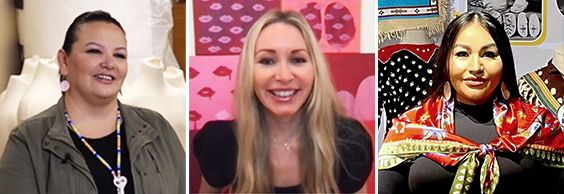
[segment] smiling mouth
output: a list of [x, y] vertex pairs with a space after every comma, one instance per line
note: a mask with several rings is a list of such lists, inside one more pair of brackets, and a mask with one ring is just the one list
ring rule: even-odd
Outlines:
[[486, 79], [465, 79], [463, 80], [468, 86], [475, 87], [480, 86], [486, 83]]
[[471, 79], [464, 79], [464, 81], [469, 81], [482, 82], [486, 81], [486, 79], [480, 78], [475, 78]]
[[300, 90], [293, 90], [277, 91], [272, 91], [274, 90], [268, 92], [272, 93], [272, 94], [277, 97], [286, 98], [294, 95]]
[[104, 80], [111, 81], [115, 80], [115, 78], [114, 77], [109, 75], [98, 74], [93, 76], [95, 77], [95, 78]]

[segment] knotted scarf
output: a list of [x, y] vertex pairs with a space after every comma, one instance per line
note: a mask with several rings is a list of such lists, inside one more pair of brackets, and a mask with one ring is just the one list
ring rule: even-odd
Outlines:
[[[546, 109], [524, 103], [518, 97], [507, 100], [494, 99], [492, 106], [494, 110], [494, 121], [498, 135], [489, 144], [478, 144], [461, 136], [455, 134], [453, 110], [454, 110], [454, 99], [446, 100], [442, 97], [429, 100], [422, 105], [409, 110], [393, 121], [390, 129], [383, 143], [378, 157], [379, 169], [388, 169], [402, 163], [412, 161], [418, 157], [425, 156], [444, 166], [454, 166], [459, 165], [449, 193], [465, 193], [469, 190], [471, 182], [479, 177], [482, 193], [490, 194], [494, 192], [500, 176], [498, 163], [495, 156], [495, 152], [508, 152], [519, 153], [528, 158], [539, 161], [547, 166], [564, 168], [564, 135], [562, 127], [556, 118]], [[483, 159], [483, 164], [480, 164], [480, 159]]]

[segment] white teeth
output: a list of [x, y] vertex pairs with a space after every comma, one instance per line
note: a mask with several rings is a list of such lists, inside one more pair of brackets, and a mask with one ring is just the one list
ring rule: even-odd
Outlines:
[[281, 97], [287, 97], [293, 95], [295, 92], [295, 90], [291, 90], [293, 91], [275, 91], [273, 92], [276, 96]]
[[108, 80], [112, 81], [110, 80], [113, 80], [113, 78], [109, 76], [105, 75], [96, 75], [95, 77], [102, 79]]

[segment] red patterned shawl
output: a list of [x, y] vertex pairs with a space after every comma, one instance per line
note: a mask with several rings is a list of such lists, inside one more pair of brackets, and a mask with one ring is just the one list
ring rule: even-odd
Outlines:
[[[493, 104], [494, 112], [494, 121], [498, 136], [487, 144], [478, 144], [461, 136], [455, 134], [453, 115], [454, 105], [454, 100], [446, 101], [443, 97], [430, 100], [421, 106], [411, 109], [398, 118], [393, 120], [393, 124], [384, 141], [379, 154], [379, 169], [388, 169], [404, 162], [411, 161], [420, 156], [425, 156], [445, 166], [453, 166], [460, 164], [453, 182], [450, 193], [465, 193], [469, 188], [471, 183], [475, 178], [475, 172], [479, 173], [481, 189], [485, 193], [493, 193], [499, 180], [499, 168], [495, 155], [495, 151], [515, 152], [520, 153], [525, 157], [540, 161], [547, 166], [564, 168], [564, 132], [557, 119], [546, 109], [527, 104], [516, 98], [502, 102], [496, 99]], [[480, 165], [478, 158], [484, 158], [484, 164]]]

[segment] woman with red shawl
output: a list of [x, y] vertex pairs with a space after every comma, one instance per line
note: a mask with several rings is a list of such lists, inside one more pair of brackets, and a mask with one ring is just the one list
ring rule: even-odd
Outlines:
[[378, 160], [378, 179], [379, 193], [562, 193], [564, 180], [564, 134], [560, 122], [546, 109], [527, 104], [522, 101], [518, 92], [515, 69], [510, 43], [502, 25], [493, 17], [485, 13], [468, 12], [461, 15], [451, 22], [445, 31], [438, 56], [435, 63], [436, 67], [433, 77], [434, 83], [425, 102], [420, 106], [413, 108], [402, 114], [398, 119], [394, 119], [381, 148]]

